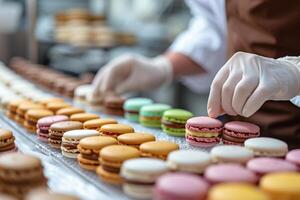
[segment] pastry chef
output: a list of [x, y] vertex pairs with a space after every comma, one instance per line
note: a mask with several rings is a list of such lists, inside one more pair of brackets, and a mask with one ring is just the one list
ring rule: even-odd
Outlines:
[[[191, 9], [193, 16], [189, 28], [178, 37], [165, 54], [154, 58], [148, 58], [137, 55], [127, 55], [111, 61], [99, 71], [93, 83], [95, 87], [95, 95], [111, 91], [121, 93], [130, 91], [147, 90], [157, 88], [165, 84], [169, 84], [174, 78], [179, 78], [193, 90], [200, 93], [207, 90], [217, 71], [224, 65], [213, 83], [208, 106], [209, 115], [215, 117], [222, 113], [228, 113], [227, 119], [231, 120], [235, 119], [248, 121], [258, 124], [262, 129], [262, 133], [277, 137], [296, 144], [300, 144], [300, 109], [288, 100], [299, 93], [296, 85], [300, 83], [295, 77], [298, 71], [291, 66], [296, 66], [294, 58], [280, 58], [288, 55], [293, 56], [300, 55], [300, 15], [300, 2], [296, 0], [288, 0], [283, 4], [281, 0], [242, 0], [216, 0], [212, 1], [202, 0], [186, 0]], [[234, 93], [236, 87], [240, 88], [244, 83], [248, 88], [246, 92]], [[262, 86], [263, 94], [259, 89], [256, 93], [256, 86]], [[234, 55], [225, 65], [226, 59], [230, 57]], [[239, 104], [233, 106], [233, 100]], [[234, 53], [242, 51], [249, 53]], [[266, 100], [283, 100], [281, 101], [268, 101]], [[245, 82], [250, 80], [251, 84]], [[247, 54], [253, 53], [258, 55]]]

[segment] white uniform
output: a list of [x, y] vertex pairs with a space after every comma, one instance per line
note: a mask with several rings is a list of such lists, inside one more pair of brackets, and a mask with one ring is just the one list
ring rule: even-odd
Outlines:
[[182, 78], [183, 83], [196, 93], [208, 93], [212, 81], [215, 75], [218, 71], [226, 62], [226, 32], [227, 34], [226, 25], [225, 0], [186, 0], [187, 5], [190, 7], [193, 17], [190, 22], [188, 30], [185, 31], [179, 35], [170, 48], [171, 51], [181, 53], [191, 58], [205, 69], [208, 73], [199, 75], [186, 76]]

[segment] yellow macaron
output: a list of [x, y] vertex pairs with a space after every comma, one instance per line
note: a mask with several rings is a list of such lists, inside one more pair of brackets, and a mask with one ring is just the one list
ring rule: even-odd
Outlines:
[[300, 200], [300, 173], [292, 172], [282, 172], [278, 173], [273, 173], [263, 176], [263, 177], [260, 181], [260, 185], [261, 189], [271, 197], [271, 200]]
[[272, 200], [265, 193], [261, 191], [256, 187], [250, 184], [240, 183], [223, 183], [215, 185], [211, 188], [208, 194], [208, 200]]

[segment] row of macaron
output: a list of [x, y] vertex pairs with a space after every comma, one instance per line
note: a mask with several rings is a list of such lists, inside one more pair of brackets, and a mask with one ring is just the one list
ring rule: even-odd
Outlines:
[[[88, 137], [81, 140], [78, 147], [81, 150], [78, 159], [79, 165], [85, 169], [93, 170], [93, 164], [97, 165], [96, 171], [104, 182], [116, 184], [123, 182], [123, 188], [125, 193], [130, 196], [136, 198], [148, 198], [152, 197], [155, 186], [156, 178], [169, 171], [177, 171], [186, 172], [198, 175], [204, 173], [204, 177], [201, 181], [209, 186], [212, 184], [231, 183], [256, 184], [259, 178], [269, 173], [288, 172], [293, 172], [297, 171], [296, 163], [300, 166], [299, 156], [300, 150], [294, 150], [287, 154], [286, 158], [289, 162], [276, 158], [253, 158], [253, 154], [244, 147], [234, 146], [219, 146], [214, 148], [211, 152], [211, 156], [206, 152], [186, 150], [169, 151], [170, 153], [166, 162], [157, 159], [153, 159], [138, 158], [140, 154], [136, 148], [123, 145], [117, 145], [117, 140], [112, 137], [97, 136], [95, 137]], [[161, 150], [171, 144], [158, 142], [154, 145], [158, 148], [161, 144]], [[94, 161], [94, 155], [100, 151], [99, 163]], [[178, 177], [189, 180], [189, 175], [179, 174]], [[143, 148], [151, 148], [150, 143], [145, 143]], [[246, 168], [242, 166], [248, 159], [252, 159], [248, 163]], [[168, 175], [166, 180], [174, 178], [174, 175]], [[212, 160], [219, 163], [220, 164], [212, 164]], [[158, 182], [156, 187], [163, 187]], [[204, 195], [206, 191], [203, 192], [197, 195]], [[131, 134], [124, 134], [120, 136], [133, 135]], [[182, 193], [187, 193], [183, 189]], [[188, 198], [185, 195], [183, 199]], [[288, 178], [285, 183], [289, 181]]]
[[[40, 65], [32, 63], [30, 61], [20, 57], [12, 58], [9, 64], [10, 68], [6, 70], [12, 73], [4, 73], [3, 76], [7, 76], [3, 78], [5, 82], [9, 81], [7, 74], [9, 75], [13, 74], [12, 77], [22, 77], [40, 87], [67, 97], [73, 97], [75, 88], [79, 86], [85, 84], [91, 83], [93, 78], [93, 74], [85, 74], [79, 77], [75, 77], [64, 73], [60, 71]], [[47, 74], [47, 76], [43, 76], [43, 74]]]
[[166, 133], [172, 136], [181, 137], [185, 137], [187, 142], [191, 145], [199, 147], [211, 147], [220, 143], [236, 145], [243, 145], [246, 140], [260, 136], [260, 127], [252, 123], [237, 121], [228, 122], [224, 124], [219, 120], [204, 116], [194, 117], [192, 113], [183, 109], [172, 109], [169, 105], [153, 103], [152, 99], [142, 98], [133, 98], [125, 101], [124, 106], [125, 114], [125, 118], [131, 121], [140, 122], [141, 125], [154, 128], [161, 128]]
[[225, 144], [242, 145], [248, 139], [260, 136], [260, 127], [254, 124], [246, 122], [234, 121], [226, 123], [225, 125], [219, 120], [207, 117], [193, 117], [192, 113], [183, 109], [177, 109], [171, 108], [171, 106], [166, 104], [154, 103], [151, 99], [145, 98], [132, 98], [125, 100], [121, 100], [117, 97], [113, 97], [105, 100], [104, 107], [105, 105], [104, 111], [109, 114], [118, 114], [123, 113], [119, 110], [122, 108], [122, 103], [124, 102], [123, 108], [125, 113], [125, 118], [130, 121], [137, 122], [144, 126], [152, 128], [161, 128], [166, 133], [172, 136], [181, 137], [186, 137], [186, 141], [193, 146], [208, 147], [214, 146], [222, 141]]

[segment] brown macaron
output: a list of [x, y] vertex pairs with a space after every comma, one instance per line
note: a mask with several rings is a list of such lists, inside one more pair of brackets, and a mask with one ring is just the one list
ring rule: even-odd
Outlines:
[[100, 130], [100, 134], [104, 136], [108, 136], [116, 138], [120, 135], [127, 133], [132, 133], [134, 132], [134, 128], [128, 125], [122, 124], [106, 124], [108, 125], [103, 125]]
[[41, 161], [36, 157], [19, 153], [6, 153], [0, 155], [0, 181], [1, 179], [0, 185], [2, 190], [9, 194], [21, 199], [23, 199], [25, 194], [30, 190], [39, 187], [46, 187], [47, 181], [43, 173], [43, 167]]
[[166, 141], [153, 141], [151, 142], [147, 142], [140, 145], [141, 156], [144, 157], [150, 157], [157, 158], [161, 159], [166, 160], [169, 153], [171, 152], [179, 149], [179, 145], [178, 145], [175, 143], [170, 142]]
[[70, 120], [74, 121], [78, 121], [83, 123], [89, 120], [101, 118], [98, 115], [90, 113], [80, 113], [78, 114], [74, 114], [70, 116]]
[[51, 111], [46, 109], [31, 109], [26, 112], [25, 117], [24, 127], [31, 133], [35, 133], [37, 128], [36, 129], [37, 121], [40, 119], [44, 117], [51, 116], [55, 114]]
[[127, 134], [123, 134], [117, 137], [119, 144], [124, 145], [128, 145], [136, 148], [139, 149], [139, 146], [144, 143], [146, 142], [155, 141], [155, 139], [156, 139], [154, 135], [146, 133], [125, 133]]
[[124, 112], [123, 105], [125, 101], [125, 99], [121, 97], [117, 96], [109, 96], [105, 98], [104, 103], [104, 111], [106, 114], [122, 116], [124, 115]]
[[0, 129], [0, 153], [5, 152], [9, 152], [9, 151], [13, 152], [17, 150], [17, 149], [14, 142], [15, 140], [15, 138], [10, 130], [4, 129]]
[[117, 144], [117, 140], [115, 138], [104, 136], [95, 136], [91, 137], [87, 137], [83, 139], [80, 140], [78, 147], [77, 147], [80, 153], [77, 158], [78, 160], [79, 165], [84, 169], [89, 170], [96, 170], [100, 163], [99, 162], [99, 153], [101, 149], [107, 146]]
[[68, 108], [63, 108], [58, 110], [56, 113], [58, 115], [65, 115], [69, 117], [74, 114], [83, 113], [85, 112], [84, 109], [73, 107], [66, 107]]
[[97, 119], [89, 120], [85, 122], [84, 123], [83, 125], [84, 129], [91, 129], [96, 130], [100, 132], [100, 130], [103, 125], [110, 124], [115, 124], [119, 123], [114, 119], [110, 118], [105, 118], [107, 119]]
[[82, 129], [83, 126], [81, 122], [75, 121], [65, 121], [61, 122], [58, 122], [51, 125], [49, 131], [49, 137], [48, 141], [50, 145], [54, 148], [56, 148], [60, 149], [61, 147], [63, 134], [68, 131], [80, 129]]

